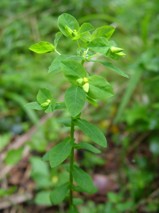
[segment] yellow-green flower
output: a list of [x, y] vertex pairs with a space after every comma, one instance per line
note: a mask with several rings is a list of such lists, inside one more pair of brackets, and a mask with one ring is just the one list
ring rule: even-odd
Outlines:
[[89, 80], [89, 79], [85, 77], [83, 78], [81, 78], [77, 79], [77, 82], [81, 85], [82, 85], [83, 90], [87, 93], [88, 93], [89, 89], [89, 82], [88, 84]]

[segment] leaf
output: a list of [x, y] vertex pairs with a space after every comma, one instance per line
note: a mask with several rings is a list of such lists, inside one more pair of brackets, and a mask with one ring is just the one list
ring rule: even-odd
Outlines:
[[92, 60], [90, 61], [97, 62], [98, 62], [102, 64], [110, 69], [114, 71], [120, 75], [124, 77], [128, 78], [130, 77], [126, 74], [119, 68], [113, 65], [112, 63], [104, 61]]
[[45, 112], [48, 113], [49, 113], [53, 112], [56, 106], [56, 103], [52, 101], [51, 101], [49, 105], [45, 108]]
[[116, 29], [112, 26], [106, 25], [108, 26], [103, 26], [98, 28], [93, 32], [92, 36], [92, 40], [96, 38], [103, 37], [107, 39], [111, 39], [110, 38], [114, 32], [115, 30]]
[[102, 38], [100, 37], [98, 38], [97, 38], [92, 41], [88, 44], [88, 47], [92, 50], [96, 52], [98, 52], [102, 54], [106, 55], [106, 54], [110, 48], [110, 45], [108, 41], [103, 36]]
[[31, 103], [27, 103], [26, 106], [27, 108], [37, 110], [42, 110], [43, 108], [36, 102], [29, 102]]
[[87, 96], [87, 98], [88, 102], [94, 106], [98, 106], [98, 104], [97, 100], [92, 98], [93, 97]]
[[66, 139], [62, 142], [53, 147], [49, 152], [49, 161], [52, 168], [57, 166], [61, 164], [70, 154], [72, 146], [71, 144], [72, 144], [70, 139], [66, 138], [68, 139]]
[[66, 13], [64, 13], [58, 17], [58, 26], [60, 30], [63, 34], [64, 35], [67, 37], [73, 37], [73, 33], [78, 31], [79, 27], [78, 21], [71, 15]]
[[62, 103], [56, 103], [55, 109], [60, 110], [61, 109], [65, 109], [66, 107], [64, 102], [60, 102]]
[[50, 197], [52, 204], [55, 205], [60, 204], [65, 198], [68, 192], [69, 188], [69, 184], [67, 183], [66, 183], [62, 185], [58, 187], [57, 187], [51, 192]]
[[30, 161], [31, 163], [32, 170], [32, 174], [36, 174], [40, 176], [40, 175], [45, 176], [49, 176], [49, 171], [48, 164], [45, 163], [47, 162], [45, 162], [39, 157], [31, 157]]
[[34, 44], [29, 47], [29, 51], [30, 50], [36, 53], [41, 54], [48, 53], [54, 51], [55, 48], [53, 44], [50, 43], [45, 41], [41, 41], [39, 42]]
[[106, 147], [107, 145], [106, 137], [104, 135], [100, 129], [94, 125], [85, 120], [81, 119], [77, 119], [79, 120], [76, 120], [76, 125], [89, 137], [97, 144], [103, 147]]
[[[56, 185], [57, 186], [61, 186], [61, 185], [69, 182], [70, 180], [70, 176], [68, 171], [63, 171], [63, 169], [59, 172], [55, 173], [54, 177], [55, 179], [55, 181], [54, 181]], [[67, 166], [65, 168], [67, 169], [68, 168], [68, 164], [64, 166]]]
[[53, 73], [57, 73], [57, 72], [61, 71], [61, 62], [69, 59], [71, 60], [74, 59], [72, 60], [76, 60], [80, 62], [81, 62], [82, 59], [83, 58], [75, 55], [68, 55], [70, 56], [66, 55], [60, 55], [56, 57], [52, 62], [48, 70], [48, 73], [53, 72]]
[[55, 35], [54, 44], [56, 48], [57, 46], [59, 41], [62, 35], [62, 33], [61, 32], [57, 32]]
[[82, 88], [78, 87], [79, 86], [73, 86], [67, 90], [65, 94], [65, 103], [68, 110], [73, 117], [77, 116], [81, 111], [85, 103], [86, 97], [86, 95]]
[[73, 201], [74, 205], [80, 205], [84, 203], [83, 199], [79, 198], [73, 198]]
[[76, 206], [75, 205], [71, 205], [69, 210], [68, 213], [79, 213], [79, 212]]
[[30, 161], [31, 163], [31, 176], [34, 181], [36, 185], [36, 188], [40, 189], [44, 189], [44, 188], [52, 186], [52, 182], [50, 178], [50, 175], [49, 168], [48, 164], [41, 159], [41, 157], [31, 157]]
[[40, 105], [44, 104], [47, 100], [51, 100], [52, 98], [52, 94], [51, 93], [48, 89], [42, 88], [44, 89], [40, 89], [37, 95], [37, 100]]
[[112, 95], [113, 97], [113, 90], [111, 85], [101, 76], [94, 75], [90, 77], [89, 78], [89, 90], [88, 95], [93, 98], [98, 99], [106, 99], [111, 97]]
[[54, 99], [53, 98], [51, 93], [48, 89], [44, 88], [42, 89], [40, 89], [37, 95], [37, 101], [40, 105], [42, 108], [43, 110], [44, 108], [45, 112], [52, 112], [55, 108], [56, 104]]
[[61, 61], [66, 58], [65, 57], [64, 55], [60, 55], [58, 56], [54, 59], [49, 67], [48, 72], [48, 73], [53, 72], [55, 73], [61, 71]]
[[50, 196], [50, 192], [48, 191], [40, 191], [42, 192], [38, 192], [36, 195], [35, 199], [35, 203], [41, 206], [51, 206]]
[[49, 154], [51, 150], [47, 151], [49, 152], [46, 152], [42, 158], [43, 160], [49, 162]]
[[79, 33], [81, 34], [86, 32], [91, 31], [94, 29], [93, 25], [92, 25], [89, 23], [84, 23], [80, 26]]
[[75, 148], [78, 149], [84, 149], [91, 152], [98, 154], [101, 152], [100, 150], [93, 146], [89, 143], [85, 142], [80, 142], [79, 144], [75, 145]]
[[79, 34], [81, 41], [82, 39], [85, 43], [86, 42], [91, 40], [91, 35], [90, 31], [91, 31], [95, 28], [89, 23], [86, 23], [82, 24], [79, 30]]
[[91, 194], [96, 192], [97, 190], [93, 183], [92, 178], [84, 171], [78, 167], [76, 166], [74, 166], [73, 169], [73, 177], [75, 181], [76, 181], [78, 185], [82, 190], [83, 191]]
[[6, 164], [11, 165], [16, 165], [21, 159], [23, 151], [23, 148], [18, 148], [20, 149], [13, 149], [8, 151], [4, 161], [5, 161]]
[[62, 69], [66, 77], [72, 80], [76, 80], [76, 79], [85, 77], [87, 74], [83, 66], [81, 66], [83, 65], [73, 60], [68, 60], [66, 61], [62, 61]]

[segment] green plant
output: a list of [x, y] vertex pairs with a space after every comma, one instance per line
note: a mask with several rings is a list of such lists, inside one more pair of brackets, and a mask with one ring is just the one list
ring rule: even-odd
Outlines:
[[[98, 127], [81, 118], [81, 114], [86, 102], [97, 105], [99, 100], [105, 100], [113, 96], [113, 89], [109, 82], [103, 76], [92, 74], [85, 69], [85, 62], [97, 62], [102, 64], [112, 70], [125, 77], [128, 76], [118, 68], [113, 65], [110, 60], [113, 59], [117, 59], [125, 55], [122, 49], [116, 46], [115, 42], [110, 39], [115, 30], [113, 26], [103, 26], [95, 29], [90, 23], [84, 23], [80, 26], [76, 19], [71, 15], [64, 13], [58, 17], [58, 27], [60, 31], [56, 33], [53, 44], [45, 41], [41, 41], [32, 45], [29, 49], [34, 52], [40, 54], [54, 52], [57, 54], [50, 66], [48, 72], [56, 73], [62, 71], [62, 72], [71, 85], [65, 92], [64, 98], [64, 102], [58, 102], [52, 97], [52, 93], [46, 88], [40, 90], [37, 95], [37, 102], [33, 102], [29, 104], [32, 109], [41, 110], [45, 111], [47, 113], [52, 112], [59, 109], [66, 110], [71, 116], [68, 126], [70, 127], [70, 136], [55, 146], [44, 155], [43, 159], [49, 162], [50, 166], [54, 168], [60, 165], [68, 158], [70, 158], [69, 166], [65, 165], [70, 177], [63, 184], [56, 187], [50, 194], [51, 202], [55, 205], [61, 203], [68, 195], [69, 199], [69, 212], [77, 212], [76, 203], [73, 197], [73, 192], [75, 191], [80, 192], [95, 193], [96, 189], [90, 176], [80, 168], [77, 162], [75, 162], [74, 155], [74, 151], [81, 149], [87, 150], [96, 154], [100, 153], [99, 149], [87, 142], [77, 142], [74, 135], [76, 126], [95, 143], [99, 146], [106, 147], [107, 143], [105, 136]], [[60, 39], [62, 39], [62, 35], [71, 40], [76, 49], [76, 53], [72, 55], [61, 54], [57, 48]], [[105, 61], [105, 57], [110, 61]]]

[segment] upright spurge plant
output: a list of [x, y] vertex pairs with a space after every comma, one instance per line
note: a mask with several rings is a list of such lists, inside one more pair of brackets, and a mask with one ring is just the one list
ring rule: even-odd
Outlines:
[[[47, 72], [52, 73], [62, 72], [63, 74], [70, 83], [70, 87], [65, 91], [64, 102], [57, 103], [49, 90], [45, 88], [40, 90], [37, 95], [37, 102], [30, 103], [31, 107], [38, 110], [42, 110], [48, 113], [59, 109], [66, 110], [70, 113], [70, 134], [66, 139], [55, 146], [44, 155], [43, 159], [49, 162], [50, 166], [53, 168], [59, 166], [69, 157], [69, 168], [67, 168], [69, 173], [69, 180], [56, 188], [52, 191], [50, 197], [53, 204], [56, 205], [62, 202], [65, 198], [69, 198], [70, 205], [69, 210], [71, 212], [78, 212], [76, 206], [76, 202], [74, 202], [73, 193], [74, 191], [79, 192], [96, 193], [96, 189], [90, 176], [78, 166], [78, 162], [75, 162], [74, 155], [74, 151], [82, 149], [87, 150], [96, 154], [100, 153], [100, 150], [88, 142], [76, 142], [74, 136], [76, 126], [95, 143], [99, 146], [106, 147], [107, 143], [105, 136], [100, 129], [95, 126], [84, 119], [81, 118], [83, 109], [86, 102], [97, 105], [99, 100], [105, 100], [112, 96], [113, 96], [113, 89], [109, 82], [102, 76], [93, 74], [87, 71], [85, 63], [96, 62], [101, 64], [123, 76], [128, 77], [120, 69], [114, 66], [111, 62], [105, 59], [117, 59], [125, 55], [122, 49], [116, 46], [115, 42], [110, 39], [115, 30], [113, 26], [102, 26], [98, 28], [94, 28], [90, 23], [84, 23], [80, 26], [77, 20], [72, 15], [64, 13], [58, 17], [58, 24], [59, 32], [55, 33], [55, 38], [53, 44], [45, 41], [41, 41], [32, 45], [29, 49], [34, 52], [40, 54], [44, 54], [54, 52], [58, 55], [53, 60]], [[62, 54], [57, 48], [59, 42], [62, 38], [64, 36], [73, 41], [73, 43], [77, 44], [77, 48], [76, 52], [70, 55]], [[100, 59], [104, 57], [104, 61]]]

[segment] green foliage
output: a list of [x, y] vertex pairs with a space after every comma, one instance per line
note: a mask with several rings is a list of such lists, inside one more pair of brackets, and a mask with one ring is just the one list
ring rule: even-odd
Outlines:
[[100, 129], [95, 126], [87, 121], [82, 119], [78, 119], [76, 122], [77, 126], [88, 136], [92, 139], [92, 141], [99, 145], [103, 147], [106, 147], [107, 146], [107, 142], [105, 137], [103, 133], [102, 133]]
[[78, 144], [74, 146], [78, 149], [83, 149], [89, 151], [93, 153], [98, 154], [100, 153], [100, 150], [90, 144], [86, 142], [81, 142]]
[[46, 111], [44, 112], [52, 112], [54, 110], [55, 106], [55, 100], [53, 99], [50, 91], [46, 89], [42, 89], [38, 92], [37, 97], [37, 101], [40, 106]]
[[67, 183], [63, 184], [57, 187], [51, 192], [50, 197], [52, 204], [56, 205], [61, 203], [65, 198], [69, 190], [69, 185], [70, 184]]
[[70, 37], [74, 40], [78, 38], [76, 38], [77, 36], [77, 32], [79, 28], [79, 24], [78, 22], [72, 15], [64, 13], [65, 14], [60, 15], [58, 19], [58, 26], [63, 35], [67, 36], [65, 37]]
[[76, 206], [75, 205], [71, 205], [68, 213], [78, 213], [78, 210]]
[[127, 211], [129, 211], [134, 207], [134, 203], [130, 200], [129, 202], [129, 200], [124, 202], [121, 200], [123, 199], [122, 194], [116, 194], [112, 192], [108, 193], [108, 202], [105, 207], [105, 211], [108, 211], [112, 213], [118, 212], [123, 213]]
[[32, 102], [27, 104], [27, 106], [31, 109], [39, 110], [43, 110], [47, 113], [54, 111], [55, 107], [56, 107], [56, 103], [53, 97], [52, 96], [51, 92], [47, 89], [44, 88], [40, 90], [39, 91], [37, 95], [37, 102]]
[[97, 52], [102, 54], [106, 56], [106, 54], [110, 48], [109, 43], [109, 42], [106, 38], [100, 37], [93, 39], [89, 44], [90, 51], [91, 49], [93, 52]]
[[63, 61], [62, 64], [62, 70], [63, 70], [65, 75], [70, 81], [74, 81], [78, 79], [79, 78], [83, 78], [87, 76], [85, 75], [87, 75], [85, 70], [81, 64], [77, 62], [72, 60], [67, 60], [69, 61]]
[[52, 72], [55, 73], [60, 71], [61, 69], [61, 61], [65, 59], [65, 56], [61, 55], [60, 55], [56, 57], [52, 62], [48, 70], [48, 73]]
[[70, 113], [72, 117], [74, 117], [81, 113], [82, 110], [85, 103], [86, 98], [86, 94], [85, 93], [82, 89], [82, 88], [75, 86], [77, 87], [73, 86], [67, 90], [65, 94], [65, 101], [66, 107]]
[[35, 182], [36, 183], [36, 187], [39, 189], [44, 189], [49, 187], [52, 186], [51, 180], [49, 172], [49, 168], [48, 166], [41, 158], [37, 157], [32, 157], [30, 160], [32, 169], [31, 170], [31, 176]]
[[69, 139], [66, 139], [62, 142], [58, 144], [49, 151], [43, 158], [45, 160], [50, 162], [50, 165], [52, 168], [57, 166], [61, 164], [70, 154], [72, 146], [71, 141], [71, 139], [67, 138]]
[[50, 193], [50, 191], [42, 191], [38, 193], [37, 192], [35, 199], [35, 203], [41, 206], [45, 206], [43, 205], [47, 206], [51, 206]]
[[55, 48], [51, 43], [43, 41], [41, 41], [37, 43], [30, 46], [29, 50], [30, 50], [36, 53], [41, 54], [48, 53], [54, 51]]
[[113, 34], [115, 30], [116, 29], [112, 26], [108, 26], [110, 25], [106, 26], [99, 27], [93, 32], [92, 37], [94, 39], [100, 37], [101, 37], [105, 38], [109, 40]]
[[93, 183], [92, 179], [91, 178], [88, 174], [78, 167], [76, 166], [74, 166], [73, 169], [73, 175], [74, 179], [78, 185], [80, 191], [81, 189], [82, 193], [83, 191], [91, 194], [95, 193], [97, 189], [96, 188]]
[[[27, 144], [30, 148], [33, 155], [41, 155], [46, 149], [52, 145], [53, 141], [62, 141], [63, 136], [67, 135], [67, 131], [70, 126], [70, 119], [66, 118], [69, 114], [64, 114], [61, 118], [57, 116], [50, 119], [41, 126], [37, 118], [42, 116], [44, 110], [37, 102], [33, 103], [31, 109], [24, 107], [26, 102], [33, 101], [38, 89], [47, 88], [60, 100], [62, 99], [60, 94], [70, 85], [65, 85], [65, 78], [62, 78], [62, 72], [53, 76], [54, 69], [56, 73], [62, 70], [61, 65], [61, 61], [72, 59], [80, 63], [85, 59], [84, 65], [90, 76], [95, 73], [103, 76], [108, 81], [113, 81], [113, 85], [116, 96], [109, 101], [104, 101], [98, 105], [97, 101], [88, 97], [89, 84], [82, 82], [82, 84], [78, 83], [82, 79], [78, 79], [74, 86], [80, 86], [86, 93], [87, 101], [95, 105], [96, 103], [96, 108], [86, 104], [84, 109], [82, 110], [83, 118], [87, 119], [87, 113], [90, 112], [90, 120], [95, 122], [104, 131], [108, 127], [107, 133], [109, 136], [111, 151], [110, 155], [113, 155], [112, 144], [114, 148], [114, 142], [118, 153], [114, 159], [119, 159], [120, 165], [112, 171], [115, 176], [119, 177], [119, 186], [124, 186], [119, 188], [118, 192], [122, 197], [117, 204], [111, 203], [111, 199], [105, 201], [107, 206], [106, 210], [104, 202], [100, 204], [85, 201], [83, 207], [79, 207], [79, 211], [84, 213], [113, 212], [121, 212], [115, 208], [120, 203], [125, 204], [131, 199], [135, 204], [128, 211], [136, 212], [140, 211], [147, 212], [158, 212], [158, 201], [156, 197], [149, 200], [149, 195], [156, 189], [158, 176], [157, 158], [158, 156], [158, 134], [159, 124], [158, 119], [159, 115], [158, 110], [159, 101], [158, 96], [159, 87], [158, 68], [158, 11], [158, 0], [151, 1], [141, 0], [143, 1], [92, 0], [76, 1], [78, 0], [62, 1], [54, 1], [54, 6], [50, 10], [51, 0], [45, 1], [37, 0], [32, 2], [32, 6], [27, 0], [17, 1], [1, 0], [0, 6], [2, 11], [0, 20], [1, 40], [0, 46], [3, 51], [0, 52], [1, 61], [0, 70], [0, 143], [2, 154], [7, 151], [7, 144], [14, 142], [18, 135], [28, 131], [31, 125], [37, 123], [39, 124], [36, 132], [30, 139]], [[68, 11], [77, 17], [79, 21], [78, 36], [81, 38], [78, 40], [79, 46], [76, 41], [72, 42], [73, 37], [63, 37], [61, 32], [57, 33], [57, 17], [61, 11], [64, 12]], [[92, 34], [100, 28], [112, 28], [112, 32], [116, 27], [116, 33], [108, 40], [113, 48], [109, 49], [107, 52], [103, 49], [103, 56], [88, 48], [93, 39]], [[95, 169], [97, 171], [102, 168], [109, 166], [109, 155], [96, 155], [83, 150], [76, 153], [83, 156], [79, 160], [80, 164], [88, 171]], [[142, 185], [146, 187], [137, 189], [138, 187], [137, 181], [131, 184], [125, 169], [139, 168], [139, 162], [135, 160], [137, 156], [149, 159], [145, 164], [145, 171], [141, 170], [143, 174], [139, 176], [132, 174], [131, 182], [133, 182], [133, 177], [138, 178], [141, 185], [142, 179], [150, 173], [155, 175], [153, 181]], [[40, 39], [49, 41], [54, 45], [55, 49], [51, 54], [40, 55], [36, 55], [28, 51], [26, 48], [30, 43], [37, 43]], [[126, 81], [114, 73], [110, 66], [102, 66], [102, 63], [90, 63], [94, 60], [98, 60], [109, 63], [118, 68], [118, 65], [129, 74], [130, 80]], [[128, 56], [123, 60], [114, 62], [111, 58], [116, 58], [113, 53], [114, 49], [117, 45], [111, 42], [112, 39], [117, 41], [125, 50]], [[46, 76], [46, 69], [51, 61], [56, 61], [57, 48], [61, 50], [59, 58], [65, 57], [51, 66], [52, 70], [50, 74]], [[65, 104], [64, 103], [56, 103], [55, 109], [65, 110]], [[34, 176], [42, 183], [48, 178], [39, 174]], [[59, 171], [54, 168], [54, 180], [58, 177], [62, 179]], [[81, 136], [80, 141], [77, 146], [89, 139]], [[115, 125], [111, 124], [115, 115], [117, 117]], [[135, 199], [131, 194], [134, 188], [135, 194]], [[126, 191], [124, 195], [120, 194], [122, 190]], [[40, 111], [38, 112], [31, 110], [35, 108]], [[60, 166], [59, 170], [62, 171], [64, 168]], [[91, 145], [89, 141], [84, 143]], [[113, 159], [111, 166], [115, 161]], [[32, 176], [35, 182], [37, 180]], [[113, 23], [108, 27], [109, 23]], [[6, 136], [10, 132], [10, 136]]]
[[112, 70], [122, 76], [128, 78], [128, 75], [123, 72], [122, 70], [111, 63], [106, 61], [92, 60], [92, 61], [101, 63], [102, 64], [106, 67], [110, 69], [111, 70]]
[[22, 154], [23, 152], [23, 148], [18, 148], [20, 149], [13, 149], [9, 151], [8, 152], [6, 156], [4, 161], [5, 161], [6, 164], [11, 165], [16, 165], [21, 159]]
[[103, 77], [95, 75], [94, 75], [90, 77], [89, 78], [89, 90], [88, 94], [91, 98], [98, 99], [106, 99], [111, 97], [112, 95], [113, 97], [113, 91], [111, 86]]
[[[87, 121], [80, 118], [81, 114], [84, 110], [83, 109], [86, 102], [94, 103], [98, 100], [105, 100], [113, 96], [113, 89], [109, 82], [103, 77], [99, 75], [90, 74], [84, 66], [84, 63], [91, 61], [95, 54], [100, 53], [100, 55], [109, 58], [118, 58], [124, 56], [123, 49], [116, 47], [114, 42], [109, 40], [114, 32], [114, 27], [106, 25], [95, 29], [96, 28], [89, 23], [84, 23], [80, 26], [77, 20], [72, 15], [64, 13], [58, 17], [58, 27], [60, 31], [55, 36], [54, 45], [44, 42], [39, 42], [29, 48], [36, 53], [47, 53], [54, 50], [58, 55], [52, 62], [48, 72], [56, 73], [61, 71], [67, 79], [71, 85], [65, 92], [64, 99], [64, 108], [62, 102], [62, 109], [65, 108], [65, 110], [71, 114], [71, 122], [68, 126], [70, 127], [70, 138], [68, 138], [56, 145], [44, 155], [43, 159], [48, 162], [52, 168], [56, 167], [63, 163], [70, 156], [69, 181], [59, 185], [50, 194], [51, 202], [55, 205], [60, 204], [65, 198], [69, 192], [70, 205], [69, 212], [78, 212], [73, 201], [73, 191], [87, 192], [91, 194], [96, 192], [96, 188], [93, 183], [91, 177], [74, 163], [74, 153], [75, 149], [83, 149], [95, 153], [100, 153], [100, 150], [88, 143], [82, 142], [76, 145], [74, 137], [75, 126], [78, 126], [82, 131], [87, 136], [98, 145], [102, 147], [107, 147], [107, 141], [102, 131], [97, 127]], [[54, 99], [51, 92], [47, 89], [41, 89], [37, 95], [37, 102], [30, 103], [30, 107], [38, 110], [42, 110], [46, 112], [52, 112], [57, 109], [61, 108], [57, 102]], [[77, 42], [78, 47], [76, 51], [73, 55], [69, 55], [61, 54], [56, 48], [62, 38], [62, 34], [73, 42]], [[103, 61], [98, 61], [110, 68], [122, 76], [127, 77], [122, 71], [109, 62]], [[36, 202], [41, 199], [41, 197], [46, 196], [46, 202], [47, 200], [47, 195], [43, 194], [38, 195]]]

